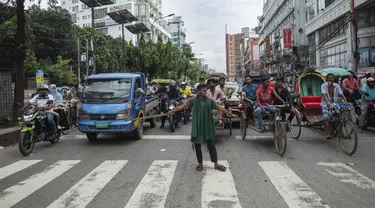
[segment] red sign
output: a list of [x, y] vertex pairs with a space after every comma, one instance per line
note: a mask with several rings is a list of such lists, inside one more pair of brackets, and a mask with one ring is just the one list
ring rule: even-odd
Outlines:
[[291, 29], [287, 28], [289, 29], [283, 29], [283, 38], [284, 48], [291, 48], [292, 46], [291, 33]]

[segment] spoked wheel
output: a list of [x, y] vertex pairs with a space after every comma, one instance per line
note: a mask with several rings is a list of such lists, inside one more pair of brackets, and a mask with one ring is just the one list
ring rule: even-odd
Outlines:
[[344, 152], [348, 155], [353, 155], [356, 151], [358, 143], [358, 135], [353, 123], [349, 121], [343, 121], [341, 127], [342, 135], [339, 136], [339, 140], [342, 148]]
[[31, 135], [33, 134], [30, 132], [24, 132], [20, 133], [19, 141], [18, 143], [19, 149], [22, 155], [27, 156], [28, 156], [32, 153], [35, 146], [35, 137]]
[[301, 116], [300, 112], [296, 109], [294, 113], [293, 119], [287, 124], [289, 124], [291, 133], [294, 139], [298, 139], [300, 137], [301, 133], [301, 125], [302, 123]]
[[282, 156], [285, 154], [287, 145], [287, 137], [286, 124], [278, 120], [275, 121], [274, 137], [274, 141], [276, 149], [279, 155]]
[[240, 127], [241, 137], [243, 140], [246, 138], [247, 128], [247, 122], [243, 114], [241, 113], [240, 123]]

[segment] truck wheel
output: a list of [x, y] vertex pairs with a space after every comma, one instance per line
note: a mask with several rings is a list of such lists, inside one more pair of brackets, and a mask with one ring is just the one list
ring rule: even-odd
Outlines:
[[[140, 120], [138, 125], [134, 132], [134, 139], [139, 140], [141, 140], [143, 135], [143, 120]], [[141, 117], [143, 117], [142, 115]]]
[[98, 134], [96, 133], [86, 133], [87, 139], [90, 141], [95, 141], [97, 138]]

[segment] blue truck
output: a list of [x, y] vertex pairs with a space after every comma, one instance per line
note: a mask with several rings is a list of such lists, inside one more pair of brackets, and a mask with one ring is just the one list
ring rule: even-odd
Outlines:
[[142, 138], [144, 122], [149, 122], [152, 128], [156, 126], [156, 119], [142, 120], [134, 120], [137, 118], [154, 115], [159, 112], [159, 98], [141, 93], [146, 91], [146, 78], [144, 73], [103, 73], [89, 76], [85, 87], [81, 96], [81, 106], [79, 110], [79, 121], [78, 123], [80, 132], [85, 133], [88, 140], [92, 141], [97, 139], [98, 134], [103, 133], [113, 133], [132, 134], [134, 138], [139, 140]]

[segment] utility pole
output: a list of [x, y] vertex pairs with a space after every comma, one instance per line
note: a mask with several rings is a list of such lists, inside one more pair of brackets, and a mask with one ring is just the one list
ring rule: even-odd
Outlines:
[[92, 23], [92, 27], [91, 42], [92, 56], [93, 74], [96, 74], [96, 66], [95, 59], [94, 42], [95, 27], [94, 24], [94, 6], [91, 7], [91, 11], [92, 19], [91, 17], [92, 22], [91, 25]]
[[352, 29], [351, 31], [353, 35], [354, 33], [354, 44], [353, 61], [354, 71], [357, 72], [358, 72], [358, 67], [359, 63], [358, 58], [359, 57], [358, 50], [358, 31], [356, 15], [355, 6], [355, 0], [351, 0], [351, 4], [352, 20]]
[[86, 62], [85, 67], [86, 65], [86, 78], [88, 78], [89, 74], [89, 46], [88, 39], [86, 39], [86, 49], [85, 47], [86, 53]]
[[81, 81], [79, 80], [81, 80], [80, 73], [81, 73], [80, 68], [80, 54], [81, 56], [80, 51], [80, 39], [78, 36], [77, 46], [78, 56], [77, 60], [78, 76], [77, 75], [78, 79], [78, 83], [79, 85]]

